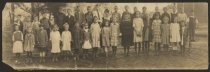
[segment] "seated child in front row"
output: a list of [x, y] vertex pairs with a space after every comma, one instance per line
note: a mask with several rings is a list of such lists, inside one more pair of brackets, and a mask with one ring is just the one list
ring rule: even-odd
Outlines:
[[31, 63], [32, 61], [32, 52], [34, 51], [35, 39], [34, 34], [32, 32], [32, 28], [31, 27], [27, 29], [27, 32], [25, 36], [24, 43], [24, 50], [26, 53], [27, 57], [26, 62], [27, 62]]
[[64, 59], [66, 60], [70, 60], [69, 59], [71, 52], [71, 46], [72, 36], [70, 31], [69, 30], [69, 26], [66, 22], [64, 25], [64, 31], [62, 33], [62, 37], [61, 35], [62, 40], [62, 44], [63, 48], [62, 46], [62, 51], [64, 55]]
[[58, 26], [56, 25], [53, 26], [53, 31], [50, 32], [50, 40], [52, 45], [51, 52], [53, 56], [52, 62], [53, 60], [53, 62], [58, 61], [58, 55], [61, 51], [60, 48], [60, 44], [61, 38], [60, 34], [58, 30]]
[[18, 63], [19, 63], [19, 59], [17, 58], [19, 58], [21, 53], [23, 53], [23, 43], [22, 45], [23, 41], [23, 33], [19, 30], [19, 26], [17, 24], [15, 27], [15, 31], [14, 31], [12, 36], [13, 44], [13, 52], [16, 56], [16, 58], [15, 62]]

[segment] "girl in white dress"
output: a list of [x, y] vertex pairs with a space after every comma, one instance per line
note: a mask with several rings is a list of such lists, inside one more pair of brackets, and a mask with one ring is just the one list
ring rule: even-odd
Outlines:
[[22, 43], [23, 39], [23, 33], [19, 30], [19, 26], [17, 24], [15, 27], [15, 31], [14, 31], [12, 36], [13, 44], [13, 52], [16, 56], [16, 58], [15, 62], [18, 63], [19, 62], [18, 58], [19, 58], [21, 53], [23, 53], [23, 41]]
[[66, 29], [62, 32], [61, 39], [62, 37], [61, 41], [62, 39], [62, 44], [63, 48], [62, 46], [62, 51], [64, 55], [64, 59], [67, 60], [68, 60], [71, 52], [71, 43], [72, 39], [71, 32], [69, 30], [69, 26], [66, 22], [64, 25], [64, 29]]
[[[134, 38], [133, 42], [134, 40], [135, 52], [139, 54], [141, 50], [142, 42], [142, 33], [144, 25], [143, 22], [142, 18], [140, 16], [140, 12], [136, 12], [135, 14], [135, 18], [133, 20], [133, 25], [134, 31], [133, 32], [134, 36], [133, 40]], [[137, 46], [138, 48], [138, 53], [137, 50]]]
[[59, 53], [61, 52], [60, 48], [60, 44], [61, 38], [60, 34], [58, 30], [58, 26], [56, 25], [53, 26], [53, 31], [50, 32], [50, 40], [52, 45], [51, 52], [53, 54], [53, 58], [52, 61], [55, 62], [53, 61], [58, 61], [58, 57], [57, 59]]
[[170, 26], [170, 41], [172, 45], [172, 50], [176, 50], [179, 48], [177, 48], [179, 44], [180, 40], [181, 42], [180, 35], [180, 25], [177, 21], [178, 18], [176, 16], [174, 19], [174, 23], [171, 23]]
[[90, 29], [92, 41], [91, 39], [92, 43], [93, 50], [94, 56], [95, 57], [97, 57], [97, 53], [98, 49], [100, 46], [100, 38], [101, 30], [100, 26], [98, 22], [98, 19], [95, 15], [94, 17], [94, 21], [91, 25]]

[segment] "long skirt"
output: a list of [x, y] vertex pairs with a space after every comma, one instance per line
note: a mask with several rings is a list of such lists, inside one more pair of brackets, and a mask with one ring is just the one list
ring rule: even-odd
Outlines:
[[125, 46], [131, 46], [133, 43], [133, 30], [131, 22], [122, 22], [121, 26], [119, 27], [121, 27], [122, 37], [122, 45]]
[[13, 44], [13, 53], [23, 53], [23, 46], [22, 41], [15, 41]]

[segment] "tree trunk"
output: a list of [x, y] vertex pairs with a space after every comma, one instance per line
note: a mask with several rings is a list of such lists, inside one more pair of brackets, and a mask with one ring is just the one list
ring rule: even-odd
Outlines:
[[11, 11], [10, 16], [10, 20], [11, 24], [10, 22], [12, 29], [13, 32], [14, 30], [14, 15], [15, 17], [14, 12], [15, 14], [14, 9], [15, 11], [14, 3], [11, 3]]
[[31, 16], [31, 20], [34, 20], [34, 18], [39, 16], [39, 9], [38, 11], [37, 3], [31, 3], [31, 9], [32, 13]]

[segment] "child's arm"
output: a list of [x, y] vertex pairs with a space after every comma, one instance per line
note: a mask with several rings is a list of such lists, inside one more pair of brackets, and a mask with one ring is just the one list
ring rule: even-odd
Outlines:
[[14, 32], [12, 35], [12, 40], [14, 43]]
[[169, 28], [169, 37], [172, 38], [172, 34], [171, 31], [173, 27], [172, 27], [170, 23]]
[[52, 35], [50, 31], [50, 36], [49, 41], [51, 41], [51, 37]]
[[47, 43], [48, 41], [48, 35], [46, 31], [45, 32], [45, 37]]
[[24, 40], [22, 31], [21, 33], [21, 40], [23, 41]]
[[35, 42], [35, 38], [33, 33], [32, 36], [32, 45], [34, 49]]
[[196, 19], [195, 23], [196, 21], [195, 26], [196, 30], [198, 28], [198, 24], [199, 22], [197, 18]]
[[60, 32], [58, 32], [59, 40], [62, 41], [61, 35]]
[[153, 31], [154, 27], [154, 19], [152, 22], [151, 28]]
[[61, 36], [61, 42], [65, 41], [64, 40], [63, 37], [64, 39], [64, 33], [62, 31]]
[[70, 43], [72, 40], [72, 35], [70, 31], [69, 30], [69, 35]]

